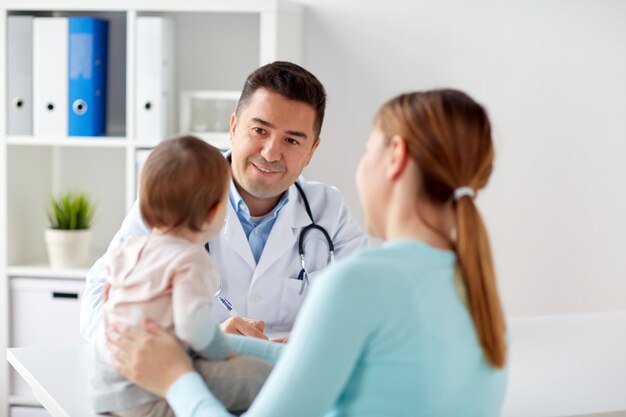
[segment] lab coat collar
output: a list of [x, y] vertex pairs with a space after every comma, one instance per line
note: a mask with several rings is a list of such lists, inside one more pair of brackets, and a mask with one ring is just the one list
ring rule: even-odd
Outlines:
[[224, 230], [222, 231], [222, 235], [225, 242], [232, 247], [235, 252], [254, 270], [256, 267], [256, 263], [244, 231], [239, 219], [234, 209], [231, 204], [227, 204], [227, 213], [225, 221]]
[[[299, 229], [311, 224], [311, 220], [307, 214], [304, 202], [295, 185], [292, 185], [288, 190], [288, 196], [289, 202], [283, 209], [283, 210], [288, 208], [289, 223], [293, 229]], [[298, 180], [303, 189], [305, 194], [307, 191], [304, 184], [306, 183], [301, 175]], [[314, 199], [314, 196], [306, 195], [310, 205]], [[315, 213], [312, 214], [315, 218]]]

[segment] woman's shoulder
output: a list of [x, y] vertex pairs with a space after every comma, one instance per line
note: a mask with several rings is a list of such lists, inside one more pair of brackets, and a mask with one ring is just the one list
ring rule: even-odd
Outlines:
[[335, 286], [343, 284], [350, 285], [356, 280], [361, 284], [366, 281], [370, 280], [376, 282], [381, 276], [389, 274], [389, 271], [395, 269], [394, 262], [394, 256], [388, 252], [385, 248], [378, 246], [364, 248], [338, 261], [324, 272], [325, 279], [333, 282]]
[[386, 242], [380, 245], [367, 247], [354, 253], [337, 263], [338, 268], [349, 270], [378, 271], [383, 270], [410, 267], [413, 269], [430, 268], [440, 266], [454, 266], [456, 260], [456, 256], [453, 251], [446, 250], [435, 248], [418, 241], [410, 240], [395, 240]]
[[340, 274], [344, 276], [350, 276], [352, 275], [347, 273], [361, 272], [369, 272], [373, 273], [384, 269], [389, 265], [390, 261], [393, 257], [387, 250], [380, 246], [370, 246], [356, 251], [345, 258], [337, 262], [332, 269], [336, 274]]
[[350, 288], [358, 287], [387, 292], [418, 285], [423, 281], [428, 283], [433, 274], [440, 275], [453, 276], [456, 260], [454, 252], [437, 249], [415, 241], [392, 241], [378, 246], [365, 248], [339, 261], [324, 273], [323, 281], [338, 290], [343, 286]]

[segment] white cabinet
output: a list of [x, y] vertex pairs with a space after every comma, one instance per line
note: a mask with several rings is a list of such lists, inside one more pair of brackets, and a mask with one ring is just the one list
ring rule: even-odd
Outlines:
[[50, 417], [50, 414], [46, 412], [43, 408], [39, 407], [21, 406], [13, 406], [10, 408], [9, 417]]
[[[10, 308], [10, 318], [9, 347], [19, 347], [61, 345], [71, 343], [84, 343], [79, 331], [80, 301], [86, 284], [81, 280], [42, 279], [17, 277], [10, 279], [10, 290], [9, 294]], [[29, 387], [15, 371], [11, 371], [11, 394], [21, 396], [28, 395], [30, 391]]]
[[[55, 282], [83, 283], [86, 270], [54, 271], [48, 267], [43, 234], [47, 224], [45, 207], [50, 195], [69, 190], [85, 190], [95, 198], [98, 206], [93, 228], [92, 254], [95, 258], [103, 253], [136, 196], [137, 164], [142, 158], [142, 150], [153, 146], [154, 142], [136, 138], [137, 118], [136, 109], [138, 80], [142, 75], [137, 72], [137, 20], [142, 17], [163, 17], [172, 22], [173, 55], [171, 61], [173, 77], [167, 117], [172, 119], [172, 132], [179, 132], [179, 98], [182, 91], [239, 91], [247, 75], [260, 65], [281, 59], [301, 63], [302, 5], [278, 0], [91, 0], [62, 0], [52, 3], [45, 0], [3, 0], [0, 6], [0, 151], [0, 351], [4, 354], [6, 348], [36, 335], [16, 324], [22, 320], [42, 321], [45, 327], [36, 342], [50, 342], [62, 334], [66, 343], [69, 337], [60, 326], [69, 324], [55, 314], [66, 315], [78, 303], [76, 299], [49, 299], [50, 291], [55, 291]], [[98, 137], [8, 135], [9, 102], [7, 84], [7, 19], [12, 16], [53, 17], [94, 16], [109, 21], [106, 135]], [[10, 394], [19, 392], [19, 384], [11, 383], [7, 361], [0, 362], [0, 417], [9, 416], [9, 405], [29, 405], [23, 395]], [[39, 289], [18, 289], [32, 277]], [[30, 297], [29, 308], [21, 309]]]

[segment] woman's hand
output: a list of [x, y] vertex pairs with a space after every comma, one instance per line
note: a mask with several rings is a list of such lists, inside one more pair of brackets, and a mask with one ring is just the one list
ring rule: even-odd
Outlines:
[[191, 361], [177, 339], [150, 320], [144, 319], [143, 324], [143, 329], [135, 328], [121, 324], [114, 324], [107, 329], [107, 341], [115, 367], [124, 377], [148, 391], [164, 398], [170, 386], [181, 376], [185, 373], [193, 370]]

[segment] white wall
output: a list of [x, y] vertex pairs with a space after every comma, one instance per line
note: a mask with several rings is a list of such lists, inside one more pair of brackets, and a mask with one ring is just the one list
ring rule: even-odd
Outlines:
[[305, 23], [304, 64], [317, 75], [327, 87], [329, 98], [322, 145], [305, 175], [339, 186], [358, 221], [363, 219], [354, 184], [354, 173], [376, 109], [383, 101], [400, 92], [448, 86], [465, 90], [488, 107], [494, 127], [497, 150], [496, 168], [490, 184], [478, 200], [489, 227], [506, 308], [510, 315], [531, 315], [626, 309], [626, 42], [626, 2], [605, 0], [457, 1], [302, 0], [308, 5]]

